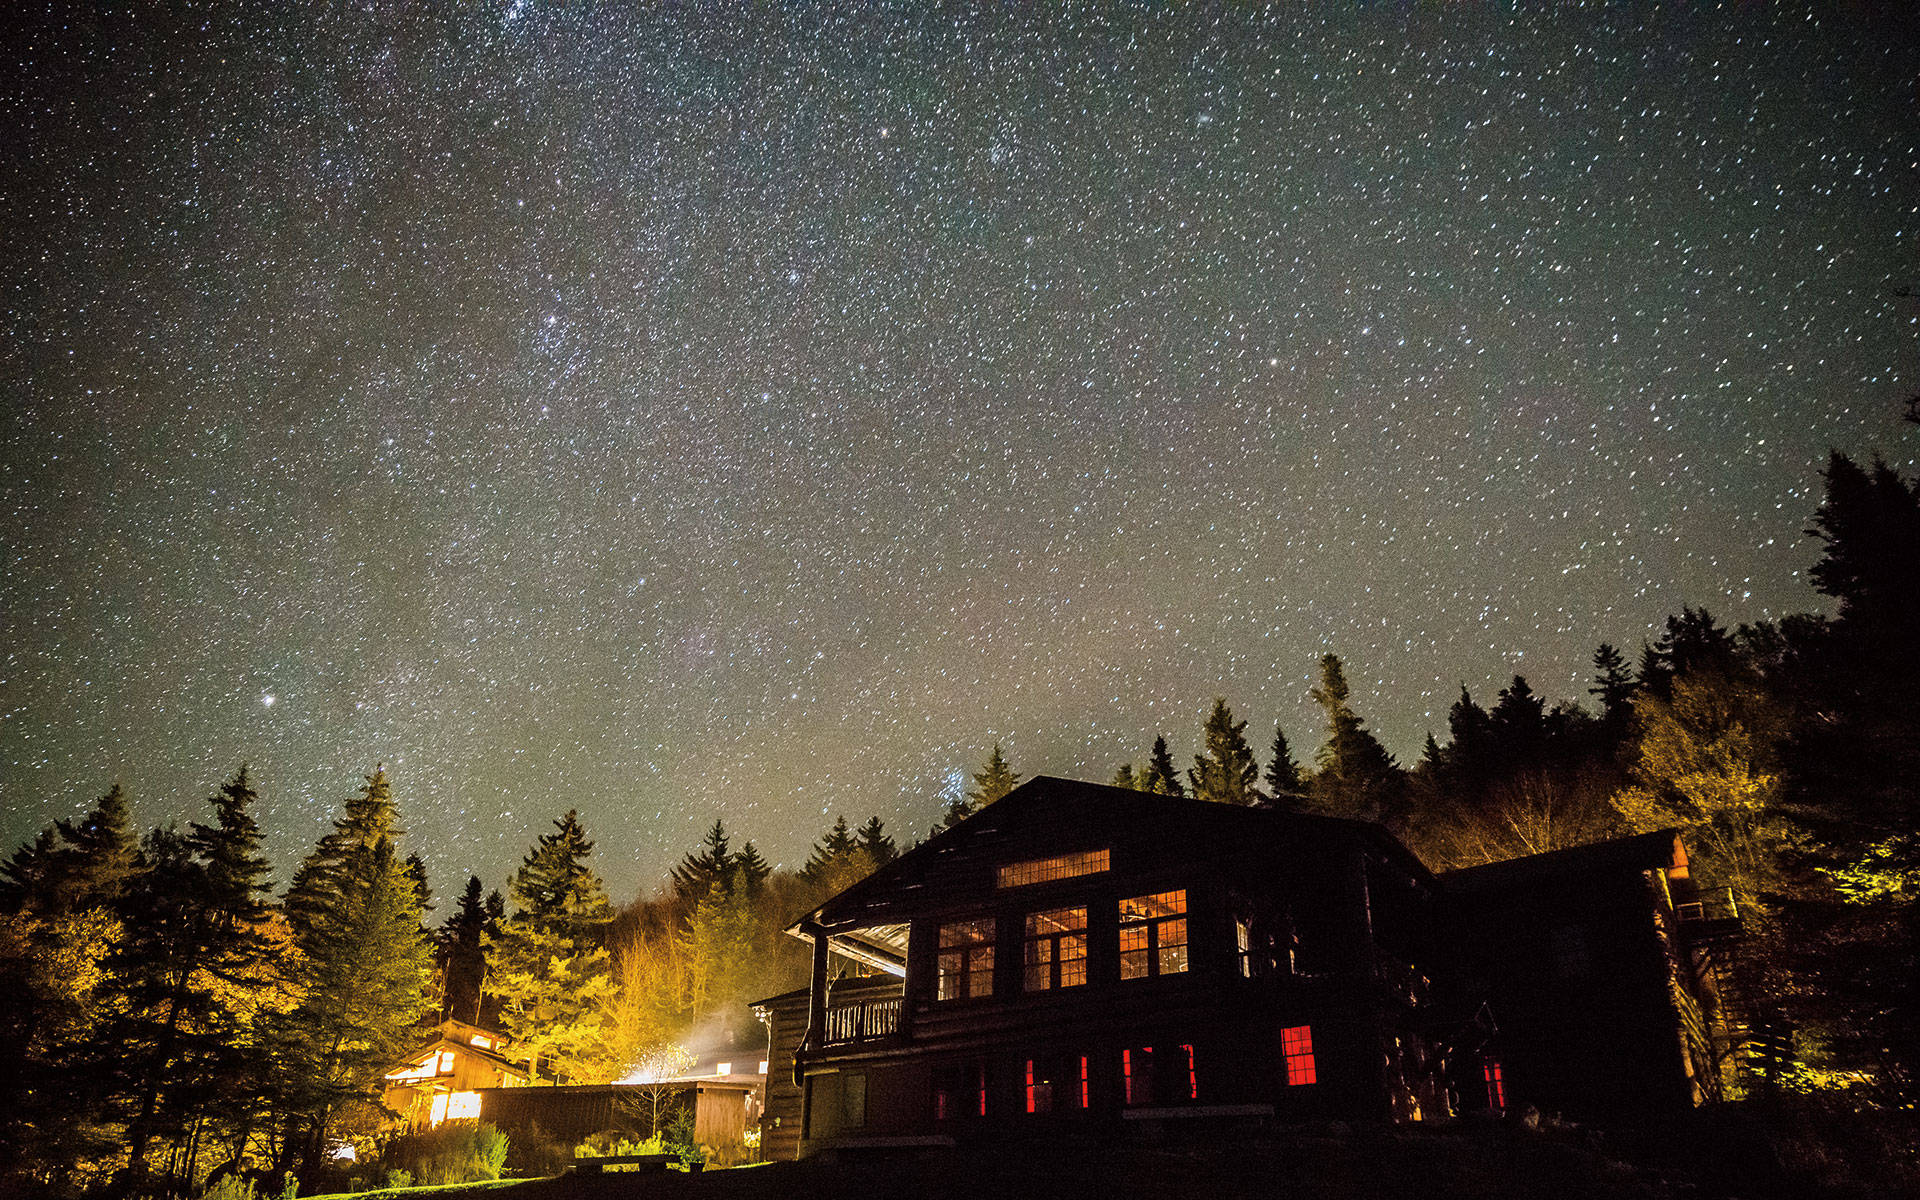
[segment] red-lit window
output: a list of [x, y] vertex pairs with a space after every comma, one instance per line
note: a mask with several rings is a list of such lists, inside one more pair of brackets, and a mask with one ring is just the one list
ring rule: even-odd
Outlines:
[[1317, 1083], [1317, 1075], [1310, 1026], [1287, 1027], [1282, 1030], [1282, 1049], [1286, 1067], [1287, 1083], [1291, 1086]]
[[1151, 1095], [1152, 1087], [1152, 1047], [1137, 1049], [1123, 1049], [1122, 1068], [1125, 1104], [1130, 1106], [1147, 1102]]
[[1089, 1058], [1083, 1055], [1079, 1057], [1079, 1082], [1080, 1108], [1090, 1108], [1090, 1089]]
[[1024, 986], [1029, 992], [1078, 986], [1086, 983], [1087, 910], [1084, 906], [1028, 914], [1025, 924]]
[[991, 917], [974, 920], [947, 923], [940, 926], [939, 938], [937, 999], [944, 1000], [990, 996], [993, 991], [994, 949], [994, 922]]
[[1088, 1107], [1088, 1059], [1084, 1056], [1047, 1056], [1025, 1061], [1025, 1108], [1028, 1113], [1042, 1113]]
[[1122, 1069], [1124, 1098], [1127, 1105], [1176, 1104], [1199, 1099], [1194, 1050], [1191, 1044], [1181, 1044], [1173, 1049], [1156, 1052], [1152, 1047], [1129, 1048], [1122, 1051]]
[[986, 1074], [984, 1063], [974, 1062], [936, 1067], [933, 1073], [933, 1107], [935, 1120], [946, 1121], [986, 1115]]
[[1120, 900], [1118, 916], [1121, 979], [1132, 979], [1186, 972], [1188, 968], [1187, 902], [1185, 889]]
[[1488, 1056], [1483, 1061], [1483, 1075], [1489, 1109], [1504, 1110], [1506, 1106], [1503, 1071], [1501, 1062], [1498, 1057]]

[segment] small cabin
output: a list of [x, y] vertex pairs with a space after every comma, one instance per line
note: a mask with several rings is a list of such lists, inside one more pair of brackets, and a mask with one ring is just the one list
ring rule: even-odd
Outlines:
[[416, 1048], [391, 1067], [385, 1076], [382, 1101], [409, 1128], [431, 1128], [446, 1120], [478, 1116], [476, 1093], [482, 1089], [524, 1086], [530, 1078], [526, 1062], [514, 1056], [510, 1048], [512, 1039], [501, 1031], [450, 1019], [436, 1027], [433, 1039]]

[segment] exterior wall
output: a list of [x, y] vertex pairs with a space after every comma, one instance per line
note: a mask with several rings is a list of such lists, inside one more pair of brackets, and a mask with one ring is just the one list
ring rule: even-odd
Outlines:
[[[1173, 1115], [1163, 1104], [1125, 1103], [1122, 1053], [1152, 1047], [1181, 1061], [1191, 1046], [1192, 1074], [1172, 1108], [1266, 1113], [1282, 1120], [1345, 1119], [1376, 1121], [1431, 1115], [1431, 1108], [1397, 1107], [1385, 1068], [1395, 1033], [1412, 1010], [1413, 997], [1390, 985], [1387, 955], [1375, 944], [1368, 894], [1370, 872], [1406, 891], [1400, 907], [1417, 913], [1395, 947], [1410, 958], [1424, 956], [1430, 896], [1415, 877], [1350, 844], [1302, 859], [1286, 889], [1274, 888], [1271, 858], [1243, 864], [1178, 862], [1147, 871], [1114, 869], [1104, 874], [976, 894], [973, 901], [912, 918], [901, 1033], [859, 1044], [829, 1046], [804, 1055], [803, 1128], [796, 1154], [839, 1138], [945, 1135], [960, 1137], [1127, 1123], [1148, 1114]], [[1187, 891], [1188, 971], [1134, 981], [1120, 979], [1117, 916], [1120, 898], [1178, 889]], [[1084, 904], [1088, 910], [1088, 984], [1030, 994], [1023, 991], [1025, 913]], [[1252, 896], [1279, 902], [1300, 929], [1312, 972], [1243, 979], [1236, 944], [1235, 917]], [[994, 994], [988, 998], [936, 1000], [938, 929], [943, 922], [989, 915], [996, 919]], [[1085, 1057], [1087, 1109], [1064, 1103], [1048, 1114], [1026, 1112], [1026, 1063], [1077, 1062]], [[1289, 1086], [1280, 1031], [1297, 1026], [1311, 1027], [1317, 1082]], [[972, 1096], [942, 1120], [935, 1111], [936, 1076], [976, 1078], [985, 1070], [987, 1114], [980, 1116]], [[1430, 1102], [1439, 1084], [1424, 1077], [1415, 1086]]]
[[1495, 1042], [1503, 1065], [1510, 1106], [1528, 1104], [1578, 1120], [1628, 1120], [1689, 1107], [1697, 1100], [1676, 998], [1675, 949], [1670, 943], [1671, 911], [1664, 906], [1664, 890], [1642, 872], [1626, 871], [1601, 876], [1561, 880], [1473, 897], [1464, 913], [1469, 969], [1484, 986], [1500, 1029]]

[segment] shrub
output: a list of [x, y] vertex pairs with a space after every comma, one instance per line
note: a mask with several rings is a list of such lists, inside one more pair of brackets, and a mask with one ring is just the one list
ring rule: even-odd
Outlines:
[[229, 1174], [223, 1176], [203, 1193], [202, 1200], [254, 1200], [255, 1190], [252, 1182], [236, 1174]]
[[492, 1125], [461, 1121], [445, 1123], [434, 1129], [402, 1135], [386, 1143], [379, 1162], [386, 1168], [387, 1187], [438, 1186], [499, 1179], [508, 1151], [508, 1137]]

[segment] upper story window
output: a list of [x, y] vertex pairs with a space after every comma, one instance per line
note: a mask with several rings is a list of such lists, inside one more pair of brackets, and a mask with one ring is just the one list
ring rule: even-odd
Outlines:
[[1183, 973], [1188, 970], [1187, 895], [1184, 889], [1121, 900], [1119, 907], [1119, 942], [1121, 979], [1129, 979]]
[[1086, 983], [1087, 911], [1086, 907], [1071, 907], [1028, 914], [1025, 925], [1024, 988], [1029, 992], [1077, 986]]
[[993, 991], [994, 949], [994, 919], [986, 918], [946, 923], [940, 926], [939, 939], [937, 999], [946, 1000], [990, 996]]
[[1001, 889], [1018, 887], [1101, 873], [1110, 869], [1110, 853], [1106, 848], [1008, 864], [997, 868], [996, 886]]

